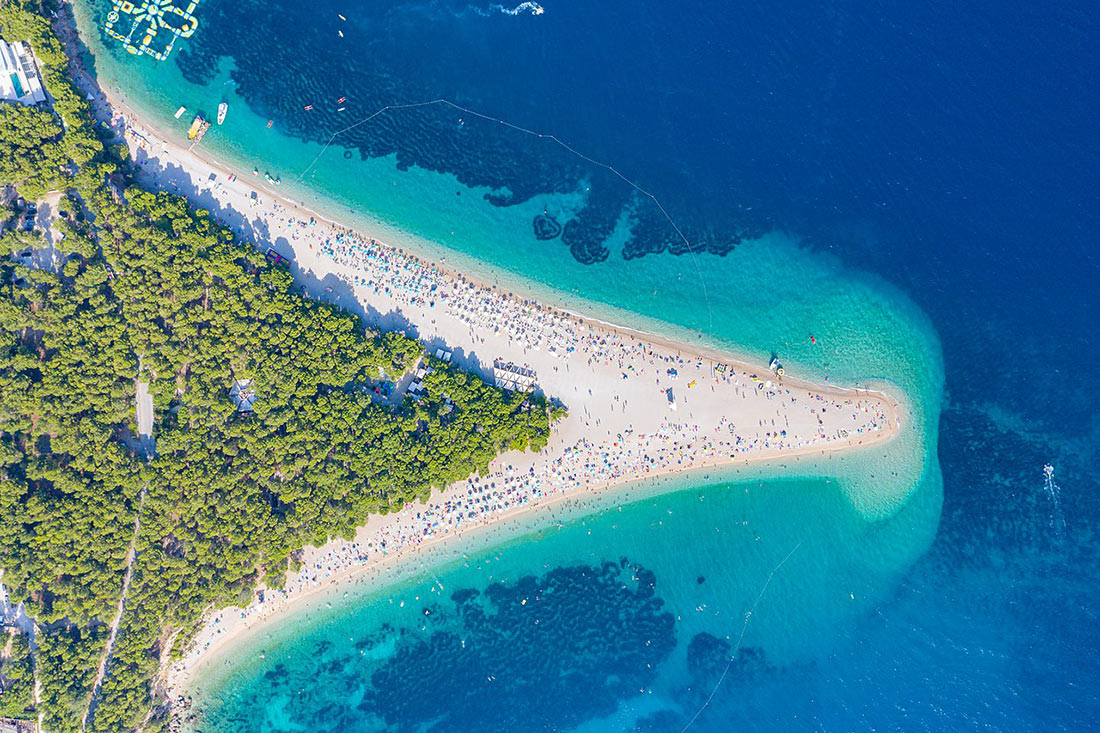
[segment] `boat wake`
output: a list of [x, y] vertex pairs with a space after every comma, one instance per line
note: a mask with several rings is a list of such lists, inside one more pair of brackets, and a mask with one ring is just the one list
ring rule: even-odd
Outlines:
[[1051, 464], [1044, 465], [1045, 485], [1045, 490], [1051, 501], [1052, 505], [1050, 520], [1050, 524], [1051, 528], [1059, 539], [1064, 539], [1066, 525], [1063, 513], [1060, 504], [1060, 495], [1061, 487], [1053, 480], [1054, 468]]
[[545, 8], [539, 3], [532, 0], [525, 0], [512, 7], [497, 3], [481, 6], [469, 4], [454, 3], [452, 7], [445, 7], [453, 4], [449, 2], [440, 3], [436, 0], [431, 0], [425, 4], [412, 4], [399, 6], [399, 10], [406, 12], [417, 12], [433, 17], [455, 18], [460, 19], [470, 15], [486, 18], [496, 17], [502, 15], [515, 17], [523, 15], [539, 16], [545, 14]]
[[[531, 1], [525, 1], [510, 9], [498, 4], [490, 5], [490, 11], [512, 16], [516, 16], [524, 14], [536, 15], [540, 15], [544, 14], [544, 9], [539, 3]], [[482, 10], [479, 14], [490, 15]]]

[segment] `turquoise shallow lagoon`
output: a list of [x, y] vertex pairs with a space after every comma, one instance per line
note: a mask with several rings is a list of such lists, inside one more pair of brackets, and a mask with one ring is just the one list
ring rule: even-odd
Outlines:
[[178, 63], [130, 57], [106, 45], [92, 28], [99, 7], [75, 6], [102, 85], [123, 88], [127, 102], [165, 129], [183, 133], [191, 112], [177, 122], [170, 115], [180, 105], [211, 112], [222, 99], [231, 103], [227, 122], [209, 133], [203, 148], [246, 174], [254, 165], [284, 179], [280, 192], [335, 218], [479, 276], [588, 314], [699, 344], [717, 346], [762, 363], [775, 351], [797, 376], [891, 389], [907, 404], [905, 428], [898, 440], [869, 452], [755, 469], [750, 473], [691, 476], [644, 489], [596, 515], [575, 516], [564, 509], [500, 544], [471, 541], [410, 569], [399, 583], [319, 599], [279, 622], [260, 629], [206, 662], [195, 686], [205, 731], [426, 729], [680, 729], [721, 681], [725, 694], [779, 678], [786, 670], [812, 668], [896, 587], [898, 579], [931, 544], [940, 518], [942, 483], [936, 451], [944, 375], [938, 339], [926, 317], [897, 289], [779, 231], [759, 230], [723, 256], [705, 252], [632, 258], [621, 256], [631, 237], [629, 209], [602, 242], [612, 255], [595, 263], [572, 257], [562, 242], [533, 239], [531, 221], [546, 211], [562, 222], [584, 210], [600, 171], [586, 170], [565, 190], [541, 192], [511, 206], [495, 206], [484, 195], [504, 191], [465, 184], [459, 173], [399, 164], [398, 155], [366, 157], [290, 135], [294, 123], [237, 95], [232, 60], [224, 59], [206, 84], [187, 82]]
[[[916, 495], [891, 521], [867, 523], [828, 482], [763, 478], [749, 482], [700, 482], [676, 492], [611, 507], [597, 515], [573, 519], [489, 549], [466, 548], [468, 555], [438, 567], [413, 567], [411, 579], [379, 592], [356, 587], [311, 602], [286, 620], [260, 629], [208, 661], [198, 672], [197, 698], [207, 715], [202, 730], [294, 730], [301, 721], [325, 720], [327, 730], [370, 730], [388, 722], [401, 730], [451, 715], [455, 721], [474, 720], [492, 730], [529, 724], [535, 729], [570, 727], [586, 722], [591, 729], [630, 729], [656, 710], [666, 710], [685, 723], [709, 693], [735, 644], [740, 653], [727, 682], [736, 687], [807, 665], [826, 654], [893, 584], [896, 572], [929, 542], [940, 505], [935, 490]], [[491, 696], [493, 713], [476, 712]]]

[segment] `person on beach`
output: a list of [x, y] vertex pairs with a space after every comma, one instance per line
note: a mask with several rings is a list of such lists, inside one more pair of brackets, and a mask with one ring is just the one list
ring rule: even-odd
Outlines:
[[[283, 589], [263, 589], [244, 610], [218, 612], [191, 652], [197, 655], [232, 622], [252, 623], [317, 588], [338, 583], [352, 571], [434, 548], [438, 541], [568, 497], [590, 496], [608, 487], [688, 469], [848, 445], [864, 437], [880, 435], [893, 421], [883, 400], [869, 395], [792, 388], [789, 381], [762, 379], [745, 365], [729, 365], [689, 356], [669, 346], [625, 334], [459, 275], [377, 240], [334, 225], [267, 192], [253, 201], [253, 188], [241, 180], [197, 191], [187, 179], [169, 178], [168, 169], [188, 171], [193, 182], [228, 176], [224, 169], [206, 164], [196, 153], [165, 143], [166, 154], [148, 154], [138, 174], [161, 183], [183, 181], [182, 193], [215, 201], [224, 221], [262, 249], [274, 246], [294, 258], [295, 277], [317, 297], [335, 299], [323, 289], [342, 283], [347, 294], [380, 321], [395, 313], [402, 324], [416, 324], [423, 340], [447, 345], [457, 357], [475, 362], [480, 349], [533, 373], [548, 396], [571, 396], [570, 413], [541, 454], [518, 457], [506, 454], [495, 462], [485, 476], [473, 476], [433, 496], [430, 502], [371, 520], [352, 541], [336, 541], [306, 553]], [[403, 382], [392, 398], [401, 400], [410, 386]], [[132, 129], [137, 118], [129, 116], [120, 123]], [[665, 394], [675, 396], [673, 411]]]

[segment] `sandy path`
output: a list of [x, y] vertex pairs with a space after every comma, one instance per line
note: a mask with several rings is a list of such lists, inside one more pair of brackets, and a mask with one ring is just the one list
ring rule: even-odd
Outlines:
[[140, 527], [141, 512], [146, 494], [143, 490], [139, 504], [138, 514], [135, 520], [133, 531], [133, 538], [127, 552], [127, 565], [124, 576], [122, 589], [116, 611], [109, 628], [109, 636], [97, 668], [97, 672], [89, 697], [87, 706], [81, 720], [80, 730], [84, 731], [90, 718], [94, 713], [99, 694], [104, 680], [113, 651], [119, 628], [126, 606], [126, 602], [132, 577], [134, 563], [137, 557], [136, 544]]

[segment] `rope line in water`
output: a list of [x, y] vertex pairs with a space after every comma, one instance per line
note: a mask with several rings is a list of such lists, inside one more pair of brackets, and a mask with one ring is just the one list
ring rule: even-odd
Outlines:
[[596, 160], [580, 152], [553, 134], [540, 132], [514, 124], [503, 119], [495, 118], [455, 103], [445, 98], [440, 98], [428, 101], [412, 103], [386, 105], [364, 118], [333, 133], [313, 160], [296, 178], [300, 183], [316, 165], [338, 136], [369, 122], [387, 111], [407, 109], [439, 105], [445, 105], [469, 115], [491, 122], [495, 122], [514, 130], [540, 139], [552, 141], [573, 155], [591, 164], [609, 171], [637, 192], [650, 199], [688, 249], [699, 278], [707, 308], [709, 326], [713, 328], [713, 316], [705, 281], [692, 244], [675, 222], [656, 196], [630, 179], [610, 164]]
[[727, 674], [738, 653], [755, 607], [759, 603], [777, 572], [801, 546], [800, 541], [771, 571], [756, 598], [745, 615], [744, 623], [736, 644], [723, 671], [711, 692], [703, 704], [685, 726], [681, 729], [681, 733], [685, 733], [696, 721], [703, 711], [708, 707]]

